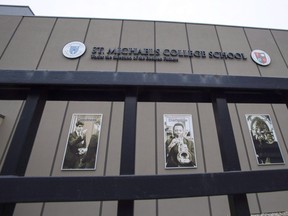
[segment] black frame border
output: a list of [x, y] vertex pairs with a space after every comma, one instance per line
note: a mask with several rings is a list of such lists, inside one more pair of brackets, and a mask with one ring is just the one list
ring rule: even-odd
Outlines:
[[[165, 74], [127, 72], [61, 71], [36, 71], [0, 70], [0, 99], [17, 100], [27, 100], [19, 121], [1, 171], [0, 182], [0, 213], [11, 216], [16, 203], [27, 202], [95, 201], [106, 200], [118, 200], [118, 215], [133, 216], [134, 200], [224, 195], [228, 195], [231, 215], [250, 215], [246, 194], [288, 190], [288, 170], [241, 171], [237, 150], [227, 103], [284, 103], [287, 107], [288, 89], [288, 78], [280, 78], [182, 74]], [[106, 177], [24, 177], [29, 158], [45, 104], [46, 100], [115, 101], [125, 101], [124, 112], [120, 176]], [[211, 102], [213, 106], [219, 141], [224, 173], [209, 173], [185, 175], [159, 175], [151, 176], [143, 175], [139, 176], [135, 175], [135, 146], [137, 101], [162, 102]], [[179, 181], [191, 186], [182, 190], [175, 186]], [[186, 183], [193, 181], [193, 185]], [[29, 192], [33, 186], [33, 193]]]

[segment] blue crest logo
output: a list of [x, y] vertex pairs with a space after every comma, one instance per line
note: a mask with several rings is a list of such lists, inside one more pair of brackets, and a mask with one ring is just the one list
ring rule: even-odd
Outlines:
[[82, 42], [74, 41], [75, 42], [71, 42], [65, 45], [62, 51], [63, 54], [66, 58], [73, 59], [77, 58], [81, 56], [85, 53], [86, 49], [86, 47]]
[[81, 46], [77, 46], [73, 45], [75, 46], [70, 46], [70, 51], [69, 49], [70, 54], [74, 55], [75, 54], [79, 51], [79, 47]]

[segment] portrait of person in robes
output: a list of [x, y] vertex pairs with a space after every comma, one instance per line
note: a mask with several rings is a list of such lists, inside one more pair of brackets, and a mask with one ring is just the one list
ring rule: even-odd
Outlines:
[[281, 164], [285, 163], [284, 162], [277, 138], [274, 129], [271, 119], [270, 115], [266, 114], [246, 114], [246, 120], [250, 131], [250, 135], [252, 140], [258, 165]]

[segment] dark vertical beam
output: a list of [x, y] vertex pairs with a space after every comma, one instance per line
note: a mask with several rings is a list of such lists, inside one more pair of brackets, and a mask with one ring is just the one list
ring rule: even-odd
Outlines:
[[231, 216], [251, 216], [250, 212], [247, 198], [246, 194], [238, 194], [236, 195], [228, 195], [228, 199], [230, 210]]
[[[27, 98], [16, 129], [8, 151], [0, 174], [3, 175], [13, 175], [24, 176], [29, 160], [38, 128], [45, 105], [46, 101], [43, 91], [38, 89], [33, 89]], [[13, 215], [15, 203], [11, 203], [7, 204], [0, 204], [0, 215]]]
[[224, 96], [217, 96], [213, 98], [213, 107], [216, 125], [218, 136], [219, 143], [223, 166], [224, 171], [228, 171], [241, 170], [238, 154], [235, 140], [232, 125], [228, 108], [227, 102]]
[[[123, 131], [122, 136], [121, 160], [120, 167], [120, 175], [131, 175], [135, 174], [135, 152], [136, 130], [137, 106], [137, 89], [133, 89], [126, 93], [124, 109]], [[118, 201], [118, 216], [133, 216], [134, 210], [134, 200], [127, 200], [123, 201]]]
[[284, 98], [284, 103], [286, 103], [287, 110], [288, 108], [288, 92], [286, 93], [287, 92], [282, 93], [284, 94], [284, 97], [281, 98]]
[[[223, 167], [224, 171], [237, 171], [241, 170], [241, 168], [238, 154], [234, 135], [231, 120], [227, 103], [225, 96], [222, 94], [213, 95], [212, 102], [213, 100], [213, 107], [218, 136]], [[246, 194], [238, 194], [236, 195], [228, 195], [229, 205], [231, 213], [231, 216], [250, 216], [250, 212], [247, 198]]]
[[118, 214], [116, 215], [121, 216], [133, 216], [134, 214], [134, 200], [126, 200], [122, 201], [123, 200], [119, 201], [118, 202]]
[[128, 175], [132, 174], [132, 176], [135, 172], [135, 148], [136, 132], [137, 98], [137, 91], [133, 89], [133, 90], [130, 91], [126, 93], [124, 108], [123, 130], [122, 135], [121, 161], [120, 168], [120, 175]]

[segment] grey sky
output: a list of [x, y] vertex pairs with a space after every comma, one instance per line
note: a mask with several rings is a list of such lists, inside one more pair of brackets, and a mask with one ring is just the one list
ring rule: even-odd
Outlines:
[[109, 0], [83, 0], [79, 1], [71, 0], [0, 0], [0, 4], [9, 5], [25, 5], [30, 6], [36, 16], [78, 17], [124, 19], [143, 20], [168, 21], [213, 24], [254, 27], [278, 29], [284, 29], [288, 30], [288, 15], [287, 11], [288, 5], [288, 0], [241, 0], [237, 1], [225, 0]]

